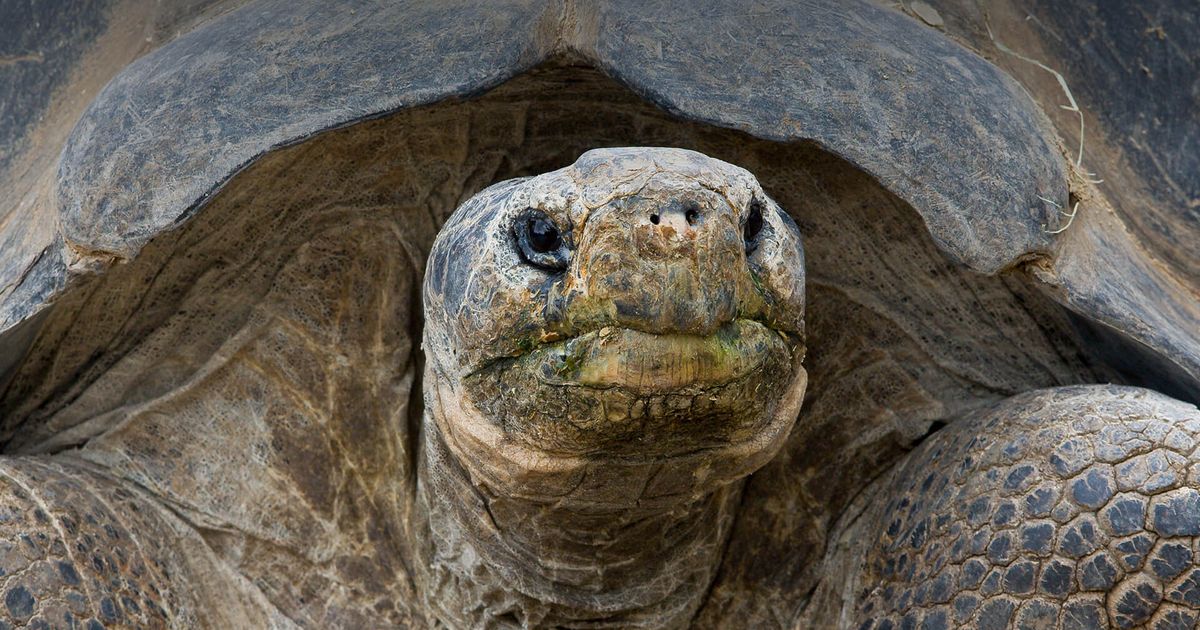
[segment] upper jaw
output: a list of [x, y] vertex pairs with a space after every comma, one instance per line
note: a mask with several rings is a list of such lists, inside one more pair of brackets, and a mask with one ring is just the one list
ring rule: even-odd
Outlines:
[[536, 375], [540, 382], [550, 385], [604, 389], [616, 387], [647, 395], [682, 390], [719, 386], [742, 378], [760, 367], [772, 356], [783, 350], [795, 360], [804, 354], [802, 335], [750, 318], [736, 318], [721, 325], [709, 334], [647, 331], [630, 325], [613, 324], [590, 327], [566, 336], [551, 332], [542, 334], [538, 342], [520, 344], [518, 353], [497, 355], [463, 371], [462, 378], [468, 378], [503, 364], [518, 364]]
[[621, 327], [604, 327], [564, 340], [542, 345], [524, 356], [521, 361], [534, 368], [543, 383], [604, 389], [615, 387], [646, 395], [719, 386], [742, 378], [759, 368], [781, 349], [793, 350], [786, 335], [772, 330], [757, 321], [737, 319], [727, 323], [711, 335], [657, 334]]
[[760, 437], [776, 416], [779, 402], [798, 373], [802, 374], [803, 346], [793, 337], [751, 320], [735, 319], [708, 336], [661, 335], [614, 327], [596, 329], [566, 340], [543, 344], [519, 356], [496, 360], [460, 379], [462, 399], [484, 423], [500, 428], [506, 438], [544, 452], [620, 458], [659, 459], [703, 449], [722, 448]]

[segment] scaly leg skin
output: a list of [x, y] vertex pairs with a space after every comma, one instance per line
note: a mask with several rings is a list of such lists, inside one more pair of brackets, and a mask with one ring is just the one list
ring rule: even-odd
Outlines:
[[841, 619], [845, 625], [864, 628], [1047, 628], [1078, 629], [1148, 627], [1159, 629], [1197, 627], [1200, 614], [1200, 412], [1195, 407], [1147, 390], [1114, 386], [1083, 386], [1037, 391], [1016, 396], [934, 434], [879, 484], [874, 506], [855, 519], [863, 542], [847, 544], [861, 561], [859, 574], [851, 579]]
[[88, 630], [123, 628], [208, 627], [277, 627], [290, 625], [286, 619], [270, 614], [260, 594], [218, 562], [196, 532], [171, 512], [139, 490], [113, 478], [94, 466], [65, 455], [0, 458], [0, 628], [77, 628]]

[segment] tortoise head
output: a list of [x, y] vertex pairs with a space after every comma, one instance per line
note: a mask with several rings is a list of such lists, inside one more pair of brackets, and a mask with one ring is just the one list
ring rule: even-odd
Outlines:
[[471, 198], [452, 215], [432, 247], [425, 284], [427, 398], [447, 443], [475, 477], [526, 496], [562, 494], [538, 485], [560, 473], [579, 469], [582, 462], [611, 464], [610, 471], [674, 462], [683, 474], [663, 477], [662, 496], [693, 495], [753, 472], [773, 455], [794, 422], [806, 380], [802, 366], [804, 287], [802, 247], [797, 227], [745, 170], [685, 149], [627, 148], [588, 151], [569, 167], [535, 177], [500, 182]]

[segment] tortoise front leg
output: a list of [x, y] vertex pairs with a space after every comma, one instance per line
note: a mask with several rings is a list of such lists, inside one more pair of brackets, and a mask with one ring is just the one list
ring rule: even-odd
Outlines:
[[113, 478], [97, 467], [65, 455], [0, 458], [0, 628], [79, 628], [87, 630], [120, 627], [152, 628], [179, 627], [279, 627], [291, 624], [270, 606], [256, 589], [220, 562], [193, 527], [131, 484]]
[[1200, 616], [1200, 412], [1195, 407], [1146, 390], [1113, 386], [1086, 386], [1044, 390], [1016, 396], [933, 435], [901, 463], [858, 522], [863, 534], [861, 573], [851, 583], [852, 607], [842, 617], [864, 628], [1024, 627], [1078, 629], [1114, 627], [1194, 628]]

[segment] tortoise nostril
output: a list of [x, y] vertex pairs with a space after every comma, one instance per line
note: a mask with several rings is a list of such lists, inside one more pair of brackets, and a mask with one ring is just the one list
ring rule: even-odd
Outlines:
[[698, 221], [700, 217], [699, 207], [694, 204], [689, 205], [685, 213], [685, 219], [689, 225], [695, 225]]
[[762, 203], [757, 199], [752, 199], [750, 206], [750, 210], [743, 226], [743, 235], [746, 248], [748, 253], [754, 250], [757, 245], [757, 238], [763, 227], [764, 223], [762, 212]]
[[651, 223], [656, 225], [660, 223], [660, 216], [657, 214], [651, 214], [650, 219]]

